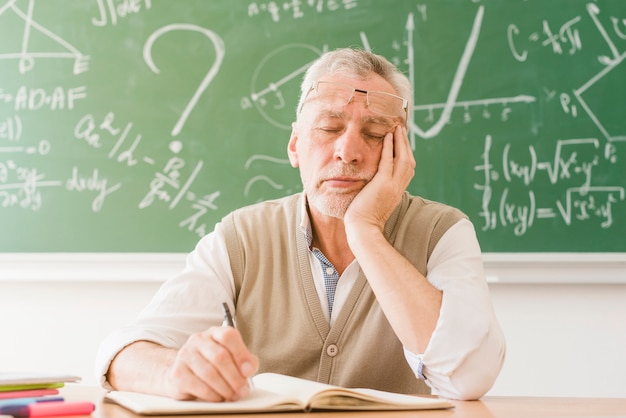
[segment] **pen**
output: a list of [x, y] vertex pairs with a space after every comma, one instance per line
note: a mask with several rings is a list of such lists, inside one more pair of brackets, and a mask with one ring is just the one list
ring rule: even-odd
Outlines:
[[[224, 326], [235, 327], [235, 325], [229, 308], [227, 303], [223, 301], [222, 305], [224, 318], [223, 325]], [[250, 389], [254, 389], [254, 384], [251, 378], [249, 376], [248, 378], [248, 384], [250, 388]]]
[[223, 326], [235, 327], [232, 316], [229, 309], [227, 302], [223, 302], [222, 305], [224, 317]]

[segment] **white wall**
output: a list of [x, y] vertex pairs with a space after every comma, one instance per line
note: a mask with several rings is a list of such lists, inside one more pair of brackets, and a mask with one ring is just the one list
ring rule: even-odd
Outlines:
[[497, 382], [490, 394], [499, 395], [626, 397], [626, 285], [545, 285], [491, 284], [490, 289], [498, 317], [507, 339], [507, 359]]
[[[490, 288], [495, 309], [508, 341], [507, 360], [498, 381], [489, 394], [494, 395], [626, 397], [626, 283], [586, 284], [541, 284], [491, 283]], [[147, 302], [159, 286], [159, 281], [139, 281], [133, 272], [128, 279], [118, 271], [110, 280], [77, 280], [74, 273], [69, 273], [65, 282], [59, 274], [52, 280], [8, 280], [6, 264], [0, 264], [0, 371], [33, 370], [72, 373], [82, 376], [84, 384], [96, 384], [91, 368], [98, 344], [110, 331], [132, 319]], [[502, 272], [495, 268], [487, 270], [503, 279]], [[171, 274], [168, 270], [159, 269], [157, 277]], [[92, 268], [93, 274], [103, 274], [102, 269]], [[155, 269], [152, 263], [146, 263], [145, 270]], [[617, 272], [626, 273], [620, 266]]]
[[76, 374], [83, 378], [83, 383], [96, 384], [92, 370], [96, 351], [99, 343], [109, 332], [133, 318], [156, 290], [159, 283], [117, 283], [113, 282], [93, 283], [86, 282], [62, 283], [49, 282], [11, 283], [0, 283], [0, 371], [50, 371]]

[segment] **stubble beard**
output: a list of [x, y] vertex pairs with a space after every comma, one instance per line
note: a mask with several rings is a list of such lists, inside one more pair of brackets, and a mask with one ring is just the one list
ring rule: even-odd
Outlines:
[[317, 190], [307, 194], [309, 205], [313, 207], [324, 215], [333, 217], [343, 219], [348, 208], [356, 195], [356, 193], [334, 193], [331, 195], [325, 195], [317, 192]]
[[341, 219], [343, 219], [350, 205], [360, 190], [343, 192], [337, 191], [332, 191], [322, 192], [321, 189], [324, 179], [341, 176], [347, 176], [360, 178], [364, 180], [365, 184], [370, 181], [374, 174], [363, 173], [352, 166], [346, 166], [332, 169], [320, 176], [314, 187], [308, 187], [305, 183], [305, 188], [309, 205], [317, 210], [324, 215]]

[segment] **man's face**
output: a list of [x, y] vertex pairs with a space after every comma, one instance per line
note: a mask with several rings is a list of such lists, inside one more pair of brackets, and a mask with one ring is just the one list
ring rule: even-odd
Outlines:
[[396, 93], [389, 83], [379, 76], [374, 74], [364, 81], [338, 75], [327, 76], [317, 81], [327, 82], [318, 90], [310, 92], [299, 113], [297, 121], [293, 125], [292, 132], [288, 147], [289, 158], [292, 166], [299, 167], [302, 181], [311, 210], [315, 210], [324, 215], [341, 218], [356, 195], [376, 174], [381, 154], [384, 136], [402, 122], [402, 115], [388, 116], [382, 113], [399, 113], [396, 108], [397, 100], [389, 96], [369, 94], [369, 108], [365, 92], [354, 91], [350, 102], [351, 87], [363, 91]]

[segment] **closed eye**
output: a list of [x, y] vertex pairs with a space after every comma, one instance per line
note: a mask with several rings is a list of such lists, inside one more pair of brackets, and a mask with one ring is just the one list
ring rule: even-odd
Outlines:
[[365, 138], [378, 141], [382, 141], [384, 138], [386, 134], [387, 133], [368, 132], [364, 132], [363, 135]]

